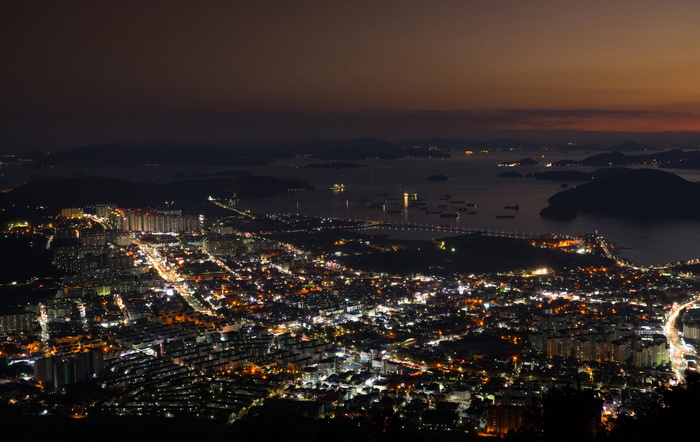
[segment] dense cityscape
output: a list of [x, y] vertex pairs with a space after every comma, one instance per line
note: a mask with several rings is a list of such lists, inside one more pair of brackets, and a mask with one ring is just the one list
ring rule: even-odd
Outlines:
[[[296, 214], [260, 215], [236, 210], [234, 201], [209, 201], [231, 209], [225, 217], [184, 216], [175, 210], [128, 209], [109, 204], [64, 209], [43, 224], [17, 223], [5, 227], [4, 240], [25, 241], [47, 250], [53, 268], [62, 276], [49, 288], [45, 279], [11, 282], [5, 289], [42, 290], [45, 296], [4, 307], [0, 316], [3, 409], [9, 414], [81, 417], [130, 415], [203, 420], [225, 424], [241, 438], [253, 427], [262, 438], [271, 419], [293, 437], [315, 437], [328, 425], [361, 437], [442, 437], [446, 439], [524, 434], [533, 429], [531, 414], [558, 393], [563, 407], [575, 407], [588, 400], [594, 407], [582, 416], [589, 440], [612, 432], [618, 423], [663, 400], [663, 389], [680, 388], [687, 369], [695, 369], [695, 344], [700, 336], [700, 308], [695, 307], [697, 263], [689, 262], [642, 268], [615, 256], [615, 246], [599, 236], [515, 235], [504, 232], [475, 231], [418, 243], [435, 253], [456, 256], [461, 239], [506, 241], [505, 247], [522, 247], [556, 254], [559, 266], [466, 274], [440, 265], [431, 272], [396, 272], [352, 268], [343, 263], [379, 256], [390, 261], [414, 246], [376, 233], [382, 229], [407, 228], [386, 223], [310, 217]], [[565, 256], [586, 259], [567, 266]]]
[[700, 153], [700, 1], [619, 0], [263, 1], [110, 1], [74, 2], [5, 0], [0, 7], [0, 442], [47, 442], [252, 442], [634, 442], [691, 440], [700, 397]]

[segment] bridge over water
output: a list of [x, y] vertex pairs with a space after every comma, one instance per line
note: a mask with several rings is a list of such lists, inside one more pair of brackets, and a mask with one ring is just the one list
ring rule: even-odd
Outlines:
[[356, 230], [365, 230], [376, 229], [406, 231], [415, 230], [432, 231], [436, 233], [444, 233], [465, 234], [470, 233], [488, 236], [514, 238], [519, 239], [532, 239], [547, 236], [554, 238], [571, 239], [575, 237], [566, 235], [545, 234], [529, 232], [499, 230], [495, 229], [488, 229], [469, 227], [452, 226], [435, 224], [414, 223], [394, 222], [373, 222], [357, 227]]

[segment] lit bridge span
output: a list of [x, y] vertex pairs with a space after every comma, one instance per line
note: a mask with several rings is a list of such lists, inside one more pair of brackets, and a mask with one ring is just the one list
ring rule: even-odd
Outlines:
[[[412, 223], [386, 222], [375, 222], [370, 224], [359, 226], [354, 229], [359, 230], [381, 229], [396, 230], [430, 230], [438, 233], [442, 232], [447, 233], [474, 233], [488, 236], [527, 239], [539, 238], [545, 235], [540, 233], [513, 231], [467, 227], [452, 226], [432, 224]], [[546, 234], [546, 236], [561, 238], [573, 239], [575, 237], [567, 235]]]

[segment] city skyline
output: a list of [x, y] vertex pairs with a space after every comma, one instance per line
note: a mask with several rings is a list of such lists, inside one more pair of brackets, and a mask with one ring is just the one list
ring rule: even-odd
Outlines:
[[352, 2], [104, 0], [100, 2], [6, 2], [0, 6], [0, 280], [0, 428], [6, 440], [259, 440], [476, 441], [621, 441], [687, 437], [683, 423], [692, 419], [700, 396], [700, 180], [700, 88], [695, 77], [699, 67], [700, 4], [685, 0], [554, 1], [474, 0]]

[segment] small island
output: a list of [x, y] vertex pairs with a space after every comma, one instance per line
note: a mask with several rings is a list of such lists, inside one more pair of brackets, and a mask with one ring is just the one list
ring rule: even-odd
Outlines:
[[550, 206], [543, 209], [540, 213], [543, 218], [558, 219], [570, 219], [575, 217], [577, 212], [581, 212], [639, 220], [646, 219], [700, 219], [700, 210], [694, 202], [700, 200], [700, 184], [688, 181], [674, 174], [657, 169], [639, 169], [600, 178], [558, 193], [548, 199]]
[[448, 177], [444, 175], [432, 175], [427, 178], [427, 180], [432, 181], [444, 181], [448, 180]]

